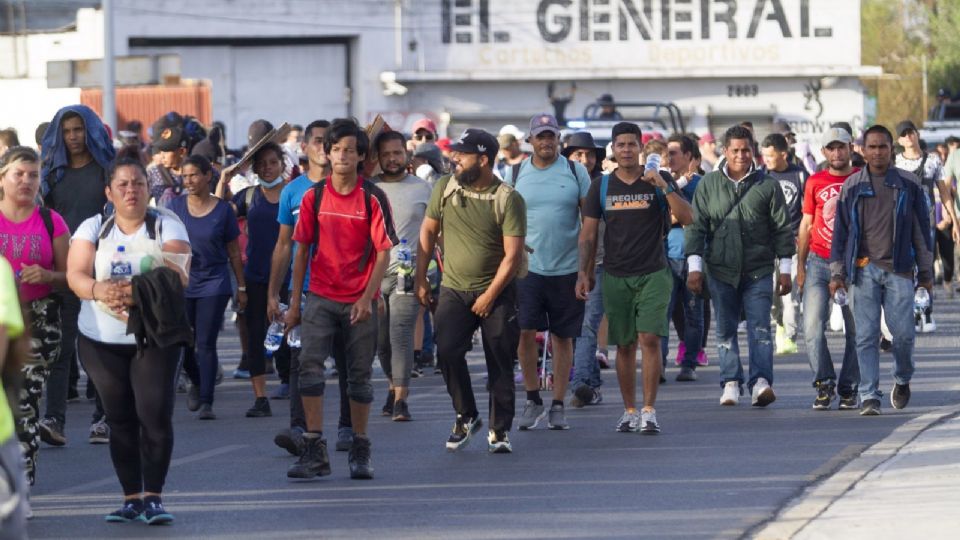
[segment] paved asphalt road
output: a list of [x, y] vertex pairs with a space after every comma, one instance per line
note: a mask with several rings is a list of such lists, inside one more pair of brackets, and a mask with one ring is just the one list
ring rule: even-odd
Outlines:
[[[957, 359], [960, 304], [946, 301], [937, 304], [938, 333], [918, 337], [917, 368], [910, 407], [896, 412], [885, 402], [881, 417], [861, 418], [854, 411], [813, 411], [810, 372], [804, 352], [775, 360], [777, 402], [766, 409], [720, 407], [717, 365], [701, 368], [699, 382], [675, 383], [672, 362], [657, 404], [663, 432], [658, 437], [616, 433], [613, 428], [622, 410], [613, 370], [604, 371], [604, 402], [595, 408], [568, 409], [569, 431], [512, 432], [513, 455], [489, 455], [482, 437], [460, 453], [446, 453], [443, 445], [454, 417], [439, 375], [413, 380], [410, 406], [414, 422], [399, 425], [376, 415], [370, 428], [376, 477], [373, 481], [350, 481], [345, 453], [331, 453], [334, 475], [309, 482], [290, 482], [284, 473], [294, 459], [272, 444], [273, 434], [287, 423], [286, 401], [273, 401], [274, 418], [248, 419], [242, 415], [253, 399], [248, 382], [227, 380], [217, 388], [216, 422], [201, 422], [188, 412], [181, 394], [175, 412], [176, 443], [164, 500], [178, 521], [171, 527], [105, 524], [101, 516], [119, 506], [120, 494], [106, 447], [86, 444], [90, 402], [74, 403], [69, 408], [66, 448], [42, 448], [29, 530], [32, 538], [118, 538], [123, 537], [236, 538], [732, 538], [747, 536], [806, 486], [830, 473], [911, 418], [942, 405], [960, 402], [960, 363]], [[240, 354], [230, 324], [219, 349], [229, 375]], [[479, 400], [484, 400], [482, 358], [475, 353], [470, 357]], [[327, 425], [336, 425], [336, 384], [328, 385]], [[385, 396], [385, 381], [379, 371], [375, 382], [376, 412]], [[891, 384], [889, 355], [883, 357], [882, 385], [886, 391]], [[831, 350], [841, 351], [841, 337], [833, 335]]]

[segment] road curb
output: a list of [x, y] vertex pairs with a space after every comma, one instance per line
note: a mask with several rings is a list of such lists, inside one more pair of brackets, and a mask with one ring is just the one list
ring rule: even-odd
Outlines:
[[868, 474], [894, 456], [921, 433], [946, 418], [960, 414], [960, 404], [943, 407], [910, 420], [896, 429], [888, 436], [870, 447], [835, 473], [821, 482], [809, 486], [754, 534], [748, 532], [746, 536], [761, 540], [783, 540], [790, 539], [820, 515]]

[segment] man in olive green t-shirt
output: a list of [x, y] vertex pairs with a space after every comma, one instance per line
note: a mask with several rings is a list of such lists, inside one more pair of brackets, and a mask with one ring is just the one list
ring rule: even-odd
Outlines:
[[[493, 168], [499, 147], [495, 137], [480, 129], [468, 129], [451, 147], [456, 168], [455, 176], [439, 180], [433, 191], [421, 229], [416, 273], [417, 293], [421, 303], [426, 306], [432, 301], [425, 272], [438, 237], [442, 234], [443, 256], [443, 274], [438, 304], [435, 315], [437, 358], [457, 415], [453, 431], [446, 443], [448, 451], [455, 451], [464, 446], [481, 425], [465, 356], [471, 345], [472, 335], [479, 326], [482, 330], [491, 399], [488, 442], [489, 452], [507, 453], [512, 450], [506, 433], [511, 429], [515, 408], [513, 361], [519, 338], [514, 280], [522, 260], [526, 230], [526, 210], [522, 197], [494, 176]], [[461, 187], [455, 190], [449, 188], [452, 181]]]

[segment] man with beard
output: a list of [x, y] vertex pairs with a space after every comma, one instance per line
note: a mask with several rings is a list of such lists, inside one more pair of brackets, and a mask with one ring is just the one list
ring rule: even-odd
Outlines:
[[414, 330], [419, 314], [419, 305], [414, 294], [414, 286], [411, 268], [402, 266], [398, 254], [404, 247], [412, 254], [419, 239], [419, 232], [431, 194], [431, 188], [426, 181], [406, 172], [408, 160], [405, 148], [406, 140], [402, 132], [388, 131], [378, 136], [374, 143], [382, 173], [372, 181], [386, 193], [393, 213], [397, 233], [402, 243], [392, 249], [390, 262], [381, 285], [380, 316], [378, 338], [378, 356], [390, 386], [386, 402], [382, 411], [383, 415], [392, 417], [393, 421], [411, 421], [407, 401], [410, 379], [414, 363]]
[[515, 395], [512, 365], [519, 338], [514, 280], [524, 260], [524, 239], [526, 232], [526, 211], [524, 201], [518, 193], [495, 177], [493, 170], [499, 146], [495, 138], [483, 130], [470, 128], [451, 147], [456, 176], [442, 178], [433, 191], [420, 234], [416, 273], [417, 293], [421, 303], [426, 307], [432, 302], [431, 289], [426, 277], [429, 260], [441, 231], [443, 236], [444, 269], [436, 314], [436, 337], [438, 361], [457, 415], [453, 430], [446, 443], [449, 452], [463, 448], [482, 425], [472, 389], [472, 382], [465, 356], [470, 347], [474, 330], [481, 327], [490, 395], [488, 450], [493, 453], [507, 453], [513, 451], [507, 433], [511, 428], [515, 410]]

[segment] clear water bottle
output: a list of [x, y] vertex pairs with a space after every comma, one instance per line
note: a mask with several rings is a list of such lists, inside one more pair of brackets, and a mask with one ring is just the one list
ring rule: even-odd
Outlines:
[[924, 311], [930, 307], [931, 298], [929, 292], [926, 288], [922, 287], [917, 287], [915, 294], [915, 307], [920, 310]]
[[132, 263], [123, 245], [118, 245], [111, 261], [111, 267], [110, 275], [111, 279], [123, 280], [127, 280], [131, 279], [133, 274], [132, 267]]
[[282, 342], [285, 328], [283, 320], [287, 307], [285, 304], [280, 304], [280, 309], [281, 313], [279, 317], [272, 322], [268, 328], [264, 342], [264, 346], [267, 353], [271, 354], [279, 349]]
[[836, 305], [841, 306], [846, 306], [848, 302], [847, 291], [843, 288], [838, 288], [834, 295], [834, 301]]
[[287, 341], [288, 345], [292, 348], [301, 348], [301, 327], [302, 326], [298, 325], [293, 328], [287, 333]]
[[413, 294], [413, 255], [406, 239], [402, 239], [397, 249], [397, 262], [398, 260], [396, 293], [402, 295], [409, 295]]
[[652, 153], [647, 157], [645, 167], [645, 171], [658, 171], [660, 167], [661, 162], [661, 158], [660, 154]]

